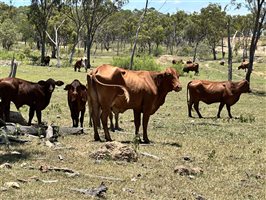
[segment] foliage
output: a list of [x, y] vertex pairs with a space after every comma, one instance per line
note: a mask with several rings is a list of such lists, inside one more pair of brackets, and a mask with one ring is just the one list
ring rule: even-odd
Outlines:
[[15, 25], [11, 19], [5, 19], [0, 25], [0, 38], [3, 48], [10, 50], [11, 46], [18, 40], [19, 33], [18, 33], [16, 25]]
[[[155, 62], [154, 58], [147, 56], [143, 56], [141, 57], [136, 57], [134, 61], [133, 70], [142, 70], [155, 71], [159, 71], [163, 68]], [[130, 59], [130, 57], [114, 57], [113, 60], [112, 64], [115, 66], [121, 67], [127, 69], [129, 69]]]

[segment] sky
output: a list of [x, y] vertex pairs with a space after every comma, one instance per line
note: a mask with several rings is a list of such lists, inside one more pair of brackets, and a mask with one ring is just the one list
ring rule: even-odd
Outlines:
[[[165, 13], [170, 13], [170, 14], [174, 13], [179, 10], [183, 10], [188, 13], [199, 12], [201, 8], [207, 7], [209, 3], [216, 3], [220, 4], [223, 8], [228, 4], [229, 4], [231, 0], [149, 0], [148, 8], [153, 7], [160, 12]], [[123, 8], [124, 9], [128, 9], [132, 10], [137, 9], [139, 10], [144, 8], [146, 0], [129, 0], [129, 4], [128, 2]], [[228, 10], [230, 14], [231, 14], [235, 15], [240, 14], [244, 15], [248, 13], [248, 10], [243, 7], [239, 10], [234, 9], [231, 5], [231, 9]], [[12, 0], [12, 4], [15, 6], [19, 6], [28, 5], [30, 4], [31, 0]], [[10, 4], [10, 0], [0, 0], [1, 1]], [[238, 3], [246, 1], [244, 0], [237, 0]]]

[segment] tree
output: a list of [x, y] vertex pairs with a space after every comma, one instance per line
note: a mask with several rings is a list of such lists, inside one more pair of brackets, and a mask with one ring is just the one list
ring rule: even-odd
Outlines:
[[29, 19], [29, 20], [35, 27], [39, 35], [41, 46], [41, 63], [44, 63], [44, 59], [46, 52], [46, 32], [48, 28], [48, 22], [52, 15], [54, 9], [59, 5], [60, 1], [61, 0], [31, 0], [30, 11], [28, 15]]
[[209, 4], [206, 8], [202, 8], [201, 11], [200, 17], [201, 21], [201, 26], [203, 26], [205, 31], [206, 31], [206, 38], [211, 48], [213, 55], [213, 59], [215, 60], [217, 59], [216, 54], [216, 47], [219, 42], [221, 37], [222, 37], [224, 28], [226, 23], [225, 22], [225, 11], [224, 13], [221, 9], [221, 6], [217, 4]]
[[122, 6], [126, 1], [127, 0], [116, 0], [112, 1], [108, 0], [81, 0], [81, 7], [82, 11], [85, 21], [85, 25], [87, 29], [86, 35], [86, 39], [87, 59], [86, 68], [90, 68], [91, 66], [90, 62], [91, 63], [90, 59], [91, 49], [97, 29], [107, 18], [109, 16], [114, 12], [120, 9]]
[[10, 50], [11, 46], [18, 40], [18, 36], [19, 36], [16, 25], [15, 25], [11, 19], [7, 19], [2, 23], [0, 23], [0, 38], [2, 45], [4, 49]]
[[257, 45], [257, 43], [262, 33], [262, 32], [265, 28], [265, 24], [266, 24], [265, 20], [266, 10], [266, 4], [265, 0], [256, 0], [250, 1], [252, 0], [246, 0], [247, 4], [253, 15], [253, 22], [252, 37], [250, 46], [249, 57], [249, 65], [246, 76], [246, 80], [250, 82], [250, 77], [253, 69], [253, 65], [254, 57]]

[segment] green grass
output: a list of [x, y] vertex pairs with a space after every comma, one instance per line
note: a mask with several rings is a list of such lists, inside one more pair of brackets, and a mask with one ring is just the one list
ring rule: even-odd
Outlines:
[[[88, 125], [88, 116], [86, 112], [85, 121], [86, 134], [60, 137], [59, 141], [63, 146], [74, 147], [70, 149], [54, 150], [45, 146], [39, 139], [35, 139], [30, 143], [12, 146], [10, 150], [22, 152], [21, 156], [11, 155], [4, 146], [0, 146], [0, 164], [7, 162], [12, 163], [12, 169], [1, 169], [0, 188], [8, 181], [17, 181], [17, 179], [28, 179], [33, 176], [43, 180], [58, 180], [57, 183], [44, 183], [37, 181], [31, 181], [27, 183], [20, 183], [20, 189], [11, 188], [7, 191], [0, 191], [0, 199], [26, 200], [31, 199], [89, 199], [84, 195], [71, 191], [70, 188], [90, 188], [99, 186], [103, 180], [108, 188], [107, 199], [163, 199], [195, 199], [199, 194], [207, 199], [223, 200], [248, 199], [265, 199], [266, 162], [265, 149], [266, 134], [265, 130], [266, 118], [266, 74], [264, 64], [258, 64], [254, 66], [254, 71], [251, 78], [251, 87], [254, 93], [243, 94], [238, 103], [231, 108], [232, 115], [236, 118], [229, 119], [225, 107], [221, 114], [221, 119], [215, 118], [218, 110], [218, 104], [207, 105], [200, 102], [200, 109], [204, 119], [199, 119], [194, 111], [192, 115], [196, 118], [188, 118], [186, 100], [186, 84], [193, 79], [227, 80], [227, 66], [221, 66], [216, 62], [200, 62], [200, 75], [195, 77], [193, 73], [182, 76], [180, 80], [184, 89], [178, 93], [172, 92], [168, 94], [165, 104], [150, 118], [148, 129], [148, 135], [153, 144], [149, 145], [140, 145], [138, 151], [145, 152], [161, 157], [160, 161], [147, 157], [141, 156], [137, 162], [133, 163], [109, 161], [103, 161], [97, 162], [89, 157], [90, 153], [99, 148], [103, 143], [93, 142], [93, 130]], [[86, 72], [74, 72], [73, 68], [65, 68], [30, 66], [21, 64], [18, 69], [17, 77], [29, 80], [36, 81], [52, 77], [57, 80], [61, 80], [68, 83], [77, 78], [85, 84]], [[43, 112], [43, 120], [49, 124], [53, 123], [60, 126], [71, 126], [72, 124], [67, 103], [67, 95], [62, 86], [55, 89], [49, 106]], [[134, 133], [133, 114], [130, 110], [120, 115], [120, 125], [125, 131], [111, 133], [112, 139], [122, 142], [130, 141], [130, 146], [134, 147]], [[203, 168], [203, 174], [192, 178], [175, 174], [173, 169], [178, 165], [184, 165]], [[52, 172], [42, 173], [37, 169], [43, 165], [62, 167], [67, 167], [79, 172], [80, 176], [70, 178], [60, 172]], [[111, 63], [112, 57], [106, 56], [102, 57], [92, 57], [96, 66], [103, 63]], [[235, 63], [233, 72], [235, 81], [245, 78], [245, 72], [236, 69], [238, 63]], [[90, 174], [95, 175], [117, 177], [125, 181], [112, 181], [89, 177]], [[0, 67], [1, 78], [9, 73], [9, 67]], [[28, 107], [24, 106], [21, 110], [24, 117], [28, 119]], [[184, 161], [183, 156], [189, 156], [192, 161]], [[62, 161], [58, 159], [58, 155], [62, 155], [64, 159]], [[103, 129], [99, 135], [103, 138]], [[13, 105], [11, 110], [16, 110]], [[36, 169], [30, 169], [31, 165]], [[36, 122], [36, 115], [33, 121]]]

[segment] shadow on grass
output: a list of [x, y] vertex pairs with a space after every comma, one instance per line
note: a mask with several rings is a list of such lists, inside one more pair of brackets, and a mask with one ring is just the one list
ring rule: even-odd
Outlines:
[[260, 96], [265, 97], [266, 95], [266, 91], [264, 91], [252, 90], [251, 94], [256, 96]]
[[182, 148], [182, 145], [176, 142], [164, 142], [160, 144], [165, 145], [167, 145], [180, 148], [181, 146]]
[[33, 156], [33, 155], [40, 154], [42, 154], [42, 152], [36, 151], [30, 151], [30, 152], [23, 150], [19, 149], [19, 150], [6, 151], [6, 153], [2, 154], [0, 154], [0, 164], [2, 163], [6, 163], [6, 162], [11, 163], [20, 162], [18, 161], [24, 160], [28, 160], [34, 157]]

